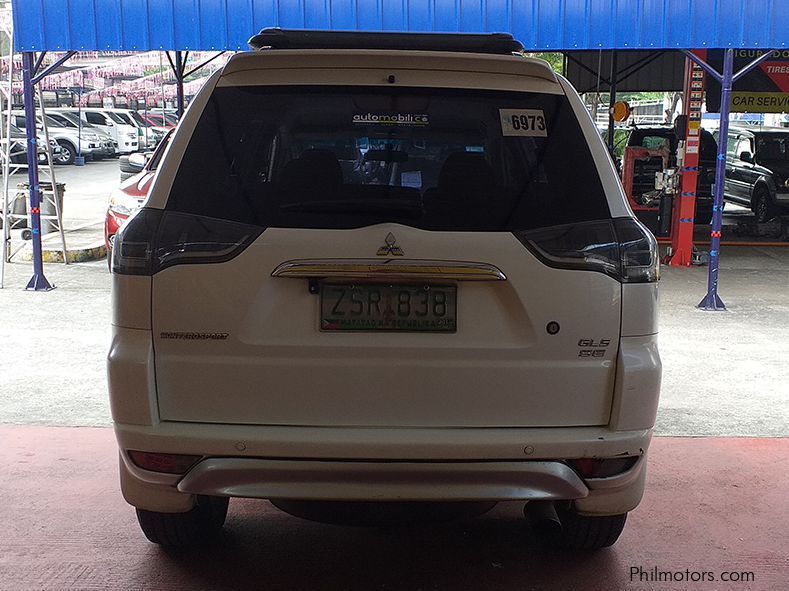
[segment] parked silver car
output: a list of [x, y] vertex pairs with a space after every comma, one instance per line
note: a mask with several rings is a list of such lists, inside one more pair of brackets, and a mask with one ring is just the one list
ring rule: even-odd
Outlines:
[[[101, 144], [101, 137], [93, 130], [79, 130], [75, 128], [66, 126], [48, 116], [47, 126], [50, 139], [54, 139], [61, 148], [61, 152], [55, 158], [55, 163], [65, 165], [72, 164], [79, 153], [87, 159], [99, 158], [103, 156], [104, 148]], [[11, 111], [12, 123], [23, 129], [25, 128], [25, 113], [20, 111]], [[37, 130], [43, 129], [39, 115], [37, 122]]]
[[79, 117], [75, 114], [64, 112], [47, 112], [49, 120], [54, 120], [63, 125], [79, 130], [95, 132], [99, 137], [100, 151], [93, 157], [116, 157], [119, 155], [117, 143], [111, 135], [88, 122], [84, 121], [80, 122]]

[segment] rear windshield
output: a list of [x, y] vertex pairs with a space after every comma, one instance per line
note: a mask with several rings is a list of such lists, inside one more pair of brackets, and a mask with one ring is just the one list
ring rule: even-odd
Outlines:
[[527, 229], [610, 217], [601, 183], [583, 134], [565, 96], [534, 93], [376, 87], [260, 87], [217, 88], [207, 105], [183, 156], [166, 209], [270, 227], [322, 228], [349, 228], [387, 222], [438, 230], [505, 231]]

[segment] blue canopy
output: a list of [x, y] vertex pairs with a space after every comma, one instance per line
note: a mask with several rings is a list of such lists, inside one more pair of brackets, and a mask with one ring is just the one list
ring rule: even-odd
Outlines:
[[16, 51], [61, 51], [244, 50], [249, 37], [264, 27], [381, 31], [446, 32], [509, 32], [530, 51], [549, 51], [613, 49], [687, 49], [723, 48], [774, 49], [786, 47], [789, 36], [789, 13], [785, 0], [12, 0]]

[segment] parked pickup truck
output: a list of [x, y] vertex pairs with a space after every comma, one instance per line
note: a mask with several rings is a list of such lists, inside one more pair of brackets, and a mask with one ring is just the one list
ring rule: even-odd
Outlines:
[[749, 207], [754, 213], [758, 222], [763, 223], [769, 221], [781, 213], [789, 213], [789, 129], [772, 127], [748, 127], [732, 126], [729, 131], [727, 145], [726, 179], [724, 197], [725, 201]]

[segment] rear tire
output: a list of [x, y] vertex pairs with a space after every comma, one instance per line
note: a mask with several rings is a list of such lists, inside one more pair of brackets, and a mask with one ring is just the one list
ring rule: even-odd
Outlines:
[[120, 180], [122, 182], [135, 175], [141, 172], [137, 169], [129, 165], [129, 155], [121, 155], [119, 159]]
[[775, 209], [770, 201], [770, 195], [768, 190], [762, 187], [755, 190], [752, 200], [752, 210], [755, 215], [757, 223], [766, 223], [773, 219], [776, 215]]
[[625, 526], [627, 513], [608, 516], [588, 516], [580, 515], [574, 507], [562, 508], [557, 507], [557, 513], [562, 524], [562, 532], [555, 541], [558, 546], [563, 548], [581, 550], [594, 550], [611, 546], [617, 541]]
[[180, 547], [196, 545], [208, 542], [216, 537], [225, 522], [229, 501], [228, 497], [197, 496], [195, 505], [190, 511], [183, 513], [162, 513], [140, 509], [136, 510], [139, 525], [148, 540], [159, 545], [170, 547]]

